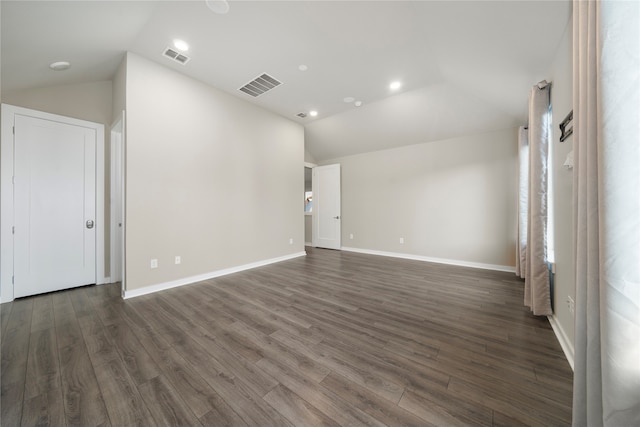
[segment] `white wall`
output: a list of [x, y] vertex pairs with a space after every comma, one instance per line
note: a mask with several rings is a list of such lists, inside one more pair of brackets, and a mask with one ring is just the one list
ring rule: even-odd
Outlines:
[[573, 78], [572, 73], [572, 25], [571, 20], [567, 27], [551, 68], [547, 81], [552, 81], [551, 99], [553, 115], [552, 132], [552, 163], [550, 170], [553, 175], [554, 187], [555, 252], [556, 269], [554, 295], [554, 314], [551, 318], [552, 324], [558, 329], [556, 332], [571, 361], [573, 357], [574, 343], [574, 315], [569, 312], [567, 301], [569, 296], [575, 300], [575, 284], [573, 250], [573, 205], [572, 201], [573, 181], [573, 171], [562, 166], [568, 153], [573, 149], [573, 135], [561, 143], [560, 136], [559, 124], [572, 109]]
[[[301, 202], [303, 192], [304, 132], [299, 125], [129, 52], [127, 59], [126, 93], [127, 123], [126, 160], [126, 257], [127, 291], [178, 281], [222, 270], [299, 253], [304, 250], [304, 227]], [[159, 259], [159, 269], [150, 269], [151, 258]], [[181, 255], [182, 263], [175, 266], [173, 258]]]
[[85, 83], [40, 88], [2, 94], [2, 102], [9, 104], [31, 109], [104, 124], [107, 130], [110, 125], [112, 118], [112, 84], [110, 80], [101, 82]]
[[[351, 248], [404, 254], [511, 269], [515, 264], [516, 194], [517, 132], [515, 128], [502, 131], [473, 135], [330, 160], [322, 164], [341, 163], [342, 170], [342, 246]], [[403, 236], [404, 244], [398, 242]]]
[[304, 161], [308, 163], [317, 163], [317, 162], [314, 156], [306, 149], [304, 151]]
[[116, 71], [113, 77], [112, 92], [112, 115], [113, 121], [116, 121], [122, 113], [123, 110], [126, 110], [126, 63], [127, 57], [125, 56]]

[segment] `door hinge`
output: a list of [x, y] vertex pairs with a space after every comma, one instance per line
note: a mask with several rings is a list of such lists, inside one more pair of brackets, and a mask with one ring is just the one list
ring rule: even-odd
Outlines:
[[12, 131], [13, 131], [13, 135], [15, 135], [15, 126], [13, 126]]
[[15, 234], [15, 226], [12, 226], [12, 234]]
[[12, 284], [14, 284], [14, 276], [12, 276]]

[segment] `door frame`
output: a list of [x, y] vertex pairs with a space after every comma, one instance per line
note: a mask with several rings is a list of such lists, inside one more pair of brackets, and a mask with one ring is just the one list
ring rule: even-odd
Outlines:
[[[122, 111], [121, 116], [111, 125], [110, 144], [110, 193], [110, 210], [111, 214], [110, 229], [110, 279], [112, 283], [118, 281], [118, 277], [113, 276], [118, 261], [120, 265], [120, 271], [121, 293], [124, 298], [126, 276], [125, 269], [125, 202], [124, 168], [125, 162], [125, 111]], [[117, 205], [112, 202], [117, 199], [119, 199], [121, 225], [119, 228], [116, 220], [117, 216]], [[120, 233], [120, 246], [116, 245], [116, 235]], [[117, 186], [116, 176], [119, 169], [120, 186]], [[118, 145], [118, 151], [114, 150], [115, 145]]]
[[13, 301], [14, 297], [13, 277], [14, 273], [14, 238], [13, 234], [14, 218], [14, 190], [13, 186], [14, 168], [14, 124], [16, 115], [21, 115], [94, 129], [96, 133], [96, 258], [96, 284], [102, 284], [107, 282], [105, 275], [105, 194], [104, 125], [87, 121], [39, 111], [7, 104], [1, 104], [0, 176], [0, 303]]

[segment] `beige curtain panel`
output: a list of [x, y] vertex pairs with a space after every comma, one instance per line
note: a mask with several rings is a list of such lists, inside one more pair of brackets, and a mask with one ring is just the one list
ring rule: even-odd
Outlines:
[[575, 1], [573, 5], [574, 111], [574, 226], [576, 275], [575, 360], [573, 414], [573, 425], [577, 427], [604, 426], [640, 426], [640, 3], [636, 1]]

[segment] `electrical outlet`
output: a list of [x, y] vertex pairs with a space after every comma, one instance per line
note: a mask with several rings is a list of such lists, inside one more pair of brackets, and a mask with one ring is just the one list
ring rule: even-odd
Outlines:
[[352, 241], [354, 239], [354, 235], [352, 234], [351, 233], [349, 237]]
[[293, 238], [290, 238], [289, 240], [289, 244], [292, 245], [293, 245]]
[[568, 308], [570, 312], [572, 315], [575, 314], [575, 303], [572, 297], [568, 295], [567, 300]]
[[175, 262], [176, 266], [177, 264], [181, 264], [181, 256], [175, 256]]
[[404, 238], [402, 237], [400, 237], [399, 242], [400, 244], [404, 244]]
[[158, 260], [156, 259], [151, 259], [150, 263], [150, 267], [151, 269], [155, 269], [158, 268]]

